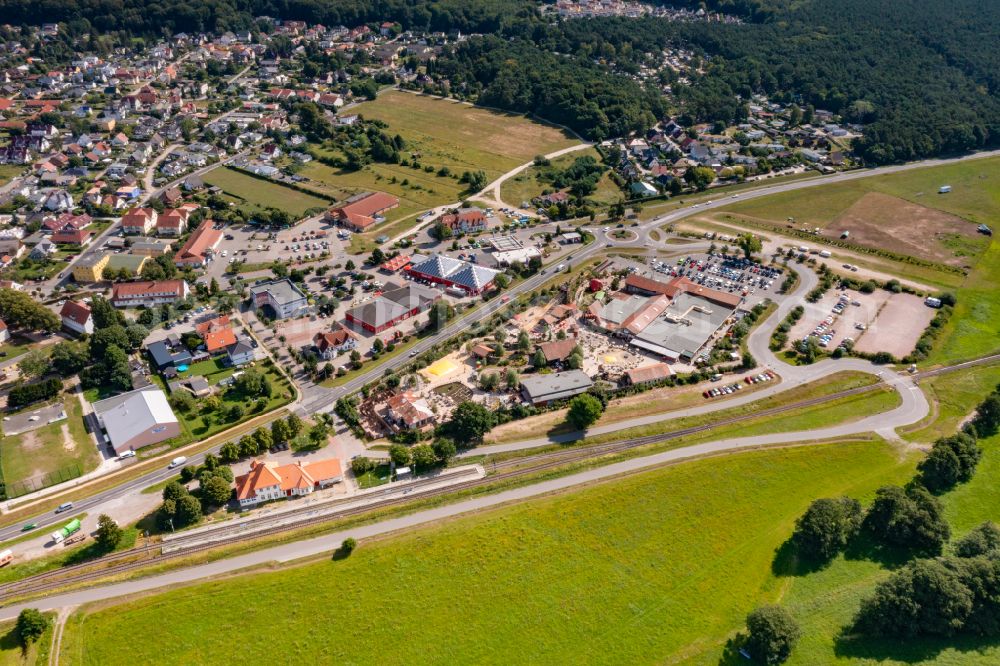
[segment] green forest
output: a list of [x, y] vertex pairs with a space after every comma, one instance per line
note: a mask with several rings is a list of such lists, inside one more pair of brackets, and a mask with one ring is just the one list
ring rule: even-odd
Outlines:
[[[736, 121], [746, 114], [745, 102], [753, 92], [841, 114], [848, 121], [866, 124], [865, 136], [853, 148], [868, 164], [881, 164], [1000, 145], [1000, 3], [962, 0], [943, 3], [921, 0], [710, 0], [705, 7], [740, 16], [742, 23], [677, 22], [658, 18], [555, 21], [542, 15], [531, 0], [211, 0], [170, 2], [139, 0], [0, 0], [0, 16], [13, 25], [66, 21], [65, 36], [112, 32], [147, 35], [262, 27], [253, 17], [263, 16], [349, 26], [391, 20], [405, 28], [483, 34], [446, 49], [431, 70], [449, 81], [451, 93], [490, 106], [533, 114], [566, 125], [591, 138], [601, 139], [647, 128], [652, 120], [676, 113], [694, 121]], [[629, 77], [667, 45], [693, 49], [702, 66], [687, 85], [666, 74], [675, 96], [669, 99]], [[692, 7], [704, 4], [690, 0], [659, 3]]]

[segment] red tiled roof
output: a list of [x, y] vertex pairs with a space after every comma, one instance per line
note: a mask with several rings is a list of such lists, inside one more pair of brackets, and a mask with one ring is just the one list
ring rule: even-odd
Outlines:
[[204, 338], [207, 352], [214, 352], [224, 349], [237, 342], [235, 332], [230, 328], [223, 328], [208, 333]]
[[72, 301], [66, 301], [60, 312], [61, 318], [68, 319], [82, 326], [90, 319], [91, 311], [89, 307], [85, 304]]
[[216, 246], [222, 237], [222, 231], [213, 228], [214, 224], [212, 220], [204, 220], [175, 256], [175, 261], [180, 262], [196, 259], [204, 261], [205, 253]]

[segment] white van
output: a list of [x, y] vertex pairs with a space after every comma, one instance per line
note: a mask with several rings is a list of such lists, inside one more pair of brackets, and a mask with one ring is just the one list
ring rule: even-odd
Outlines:
[[135, 458], [136, 454], [134, 450], [129, 450], [120, 454], [118, 457], [119, 460], [122, 460], [130, 458]]
[[172, 460], [167, 469], [172, 469], [180, 466], [187, 462], [187, 458], [184, 456], [179, 456]]

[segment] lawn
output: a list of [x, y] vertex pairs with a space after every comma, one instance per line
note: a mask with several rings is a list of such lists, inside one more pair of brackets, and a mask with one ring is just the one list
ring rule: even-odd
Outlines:
[[8, 341], [0, 345], [0, 358], [7, 359], [12, 359], [29, 351], [33, 343], [29, 340], [18, 335], [13, 335]]
[[[542, 194], [545, 189], [553, 189], [551, 184], [537, 179], [544, 169], [532, 166], [504, 182], [501, 187], [501, 199], [506, 203], [512, 206], [521, 206], [522, 202], [529, 201]], [[626, 197], [614, 183], [607, 172], [600, 180], [594, 193], [586, 197], [598, 204], [606, 205]], [[600, 162], [600, 156], [596, 149], [588, 148], [552, 159], [550, 168], [565, 169], [572, 165], [575, 160], [581, 157], [589, 156]]]
[[101, 459], [96, 447], [84, 426], [80, 401], [73, 395], [65, 397], [64, 403], [68, 419], [13, 436], [5, 437], [0, 441], [0, 469], [10, 497], [21, 495], [32, 490], [20, 483], [30, 480], [40, 488], [79, 476], [95, 468]]
[[366, 489], [376, 487], [388, 483], [389, 479], [389, 464], [381, 464], [374, 469], [356, 478], [359, 488]]
[[227, 167], [220, 167], [207, 172], [203, 178], [206, 184], [219, 187], [226, 193], [243, 201], [245, 209], [249, 211], [260, 211], [270, 208], [278, 208], [297, 218], [302, 217], [309, 209], [326, 209], [330, 204], [327, 200], [272, 182], [248, 175]]
[[[66, 629], [63, 664], [228, 663], [235, 652], [254, 654], [277, 650], [289, 660], [316, 663], [370, 663], [377, 652], [380, 663], [608, 663], [662, 663], [702, 657], [718, 660], [721, 644], [759, 600], [773, 596], [779, 587], [769, 568], [774, 551], [789, 534], [795, 518], [815, 496], [847, 493], [866, 498], [883, 481], [902, 481], [912, 473], [912, 460], [884, 443], [873, 442], [759, 451], [665, 468], [362, 545], [350, 558], [170, 592], [75, 616]], [[115, 640], [122, 635], [157, 635], [156, 642]], [[214, 612], [203, 613], [207, 599]]]
[[[257, 412], [251, 411], [256, 399], [247, 399], [235, 390], [219, 391], [215, 394], [222, 400], [219, 410], [205, 414], [195, 409], [189, 412], [178, 412], [183, 431], [174, 446], [204, 439], [255, 416], [269, 412], [290, 402], [293, 391], [288, 382], [274, 367], [270, 360], [257, 364], [257, 368], [262, 370], [272, 385], [272, 394], [265, 409]], [[212, 359], [193, 365], [185, 375], [193, 375], [211, 371], [216, 373], [204, 375], [211, 385], [215, 385], [226, 376], [232, 374], [231, 369], [225, 368]], [[220, 415], [233, 404], [238, 404], [244, 407], [245, 415], [240, 421], [233, 422], [222, 419]]]
[[992, 243], [975, 268], [956, 290], [957, 302], [952, 317], [935, 343], [927, 364], [946, 364], [986, 355], [1000, 350], [1000, 241], [995, 236]]
[[921, 380], [920, 385], [932, 406], [932, 413], [924, 421], [904, 430], [904, 436], [908, 441], [928, 443], [938, 438], [952, 434], [971, 414], [977, 404], [989, 393], [1000, 384], [1000, 364], [991, 366], [981, 366]]
[[[0, 623], [0, 666], [41, 666], [48, 664], [53, 634], [53, 628], [52, 621], [42, 636], [26, 650], [22, 647], [19, 637], [15, 634], [15, 622]], [[54, 614], [46, 613], [50, 620], [54, 620]]]

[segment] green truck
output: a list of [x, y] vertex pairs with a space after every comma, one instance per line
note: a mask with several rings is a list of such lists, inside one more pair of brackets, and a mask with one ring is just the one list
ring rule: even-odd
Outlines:
[[62, 542], [69, 537], [77, 532], [81, 529], [81, 523], [79, 519], [73, 519], [59, 530], [51, 534], [53, 542], [57, 544]]

